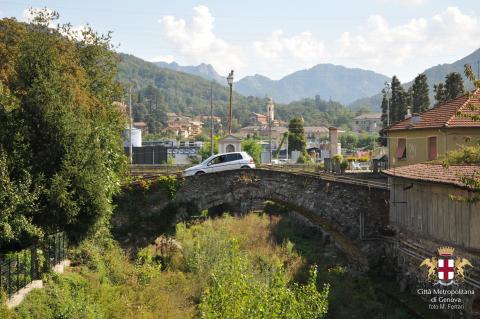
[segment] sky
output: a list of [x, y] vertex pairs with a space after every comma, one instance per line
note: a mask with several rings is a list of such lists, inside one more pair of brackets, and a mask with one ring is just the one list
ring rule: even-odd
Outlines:
[[45, 7], [60, 12], [60, 23], [69, 22], [79, 29], [88, 24], [101, 33], [113, 30], [113, 42], [118, 45], [117, 51], [132, 54], [148, 61], [175, 61], [182, 65], [212, 64], [219, 74], [226, 76], [232, 68], [235, 72], [235, 80], [250, 75], [260, 74], [276, 80], [295, 71], [309, 68], [320, 63], [328, 63], [370, 70], [389, 76], [397, 75], [402, 82], [410, 81], [419, 73], [429, 67], [444, 63], [451, 63], [469, 54], [480, 47], [480, 1], [416, 0], [339, 0], [335, 1], [311, 0], [246, 0], [238, 1], [144, 0], [128, 1], [100, 0], [64, 1], [56, 0], [44, 1], [0, 0], [0, 17], [16, 17], [25, 22], [30, 18], [25, 9]]

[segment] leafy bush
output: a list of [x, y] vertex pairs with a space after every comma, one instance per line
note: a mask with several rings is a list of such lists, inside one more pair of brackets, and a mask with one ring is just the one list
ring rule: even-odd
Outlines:
[[246, 152], [254, 159], [255, 163], [259, 164], [261, 161], [261, 147], [257, 140], [253, 139], [248, 139], [243, 141], [242, 140], [241, 147], [242, 145], [242, 150]]

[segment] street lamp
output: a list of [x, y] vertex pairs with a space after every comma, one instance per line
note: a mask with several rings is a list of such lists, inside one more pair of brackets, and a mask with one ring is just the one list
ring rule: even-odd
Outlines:
[[232, 95], [233, 79], [233, 75], [234, 71], [232, 69], [231, 71], [227, 77], [227, 81], [230, 89], [229, 106], [229, 113], [228, 126], [228, 130], [229, 134], [231, 134], [232, 120]]

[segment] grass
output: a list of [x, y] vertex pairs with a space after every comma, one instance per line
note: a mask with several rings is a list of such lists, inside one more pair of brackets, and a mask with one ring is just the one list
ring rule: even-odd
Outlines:
[[414, 298], [396, 295], [394, 284], [388, 284], [384, 279], [356, 274], [348, 270], [349, 260], [320, 231], [291, 217], [285, 207], [271, 203], [266, 206], [267, 215], [254, 213], [241, 217], [223, 216], [218, 218], [177, 225], [168, 235], [160, 236], [154, 243], [138, 248], [133, 258], [107, 231], [83, 242], [71, 252], [73, 266], [63, 275], [50, 274], [45, 277], [46, 285], [45, 289], [33, 291], [14, 312], [0, 307], [0, 318], [226, 318], [269, 318], [281, 313], [284, 318], [312, 317], [322, 317], [328, 307], [326, 318], [372, 318], [399, 319], [429, 317], [430, 312], [422, 311], [424, 305]]
[[[313, 288], [307, 285], [297, 286], [291, 284], [294, 276], [304, 264], [304, 259], [293, 250], [293, 245], [287, 241], [278, 244], [271, 231], [282, 221], [280, 217], [252, 214], [240, 218], [225, 216], [188, 225], [178, 224], [174, 239], [181, 245], [181, 249], [173, 249], [165, 253], [156, 243], [140, 249], [135, 260], [130, 259], [116, 241], [103, 235], [85, 241], [71, 253], [73, 265], [64, 275], [49, 274], [45, 278], [46, 284], [44, 289], [32, 291], [15, 311], [0, 310], [1, 317], [10, 318], [191, 318], [197, 317], [222, 318], [222, 312], [238, 313], [238, 318], [257, 318], [250, 313], [244, 317], [241, 312], [252, 308], [240, 308], [241, 304], [264, 301], [257, 306], [268, 313], [275, 311], [317, 311], [317, 315], [326, 311], [326, 291], [314, 289], [307, 294], [304, 290]], [[228, 290], [217, 289], [212, 278], [213, 274], [223, 279], [224, 286], [249, 287], [243, 295], [249, 298], [247, 303], [236, 295], [227, 295]], [[231, 299], [219, 310], [219, 296], [227, 297]], [[304, 305], [322, 305], [321, 309], [308, 308]], [[262, 300], [262, 297], [277, 296], [278, 298]], [[309, 302], [314, 296], [318, 302]], [[240, 272], [241, 276], [232, 276]]]

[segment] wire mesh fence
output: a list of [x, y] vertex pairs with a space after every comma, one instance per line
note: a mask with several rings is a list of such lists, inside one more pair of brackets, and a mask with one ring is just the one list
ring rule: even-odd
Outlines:
[[44, 240], [33, 245], [23, 250], [4, 254], [0, 259], [0, 291], [2, 291], [9, 297], [16, 293], [33, 281], [41, 278], [44, 273], [48, 272], [56, 265], [66, 259], [67, 238], [63, 232], [47, 235]]

